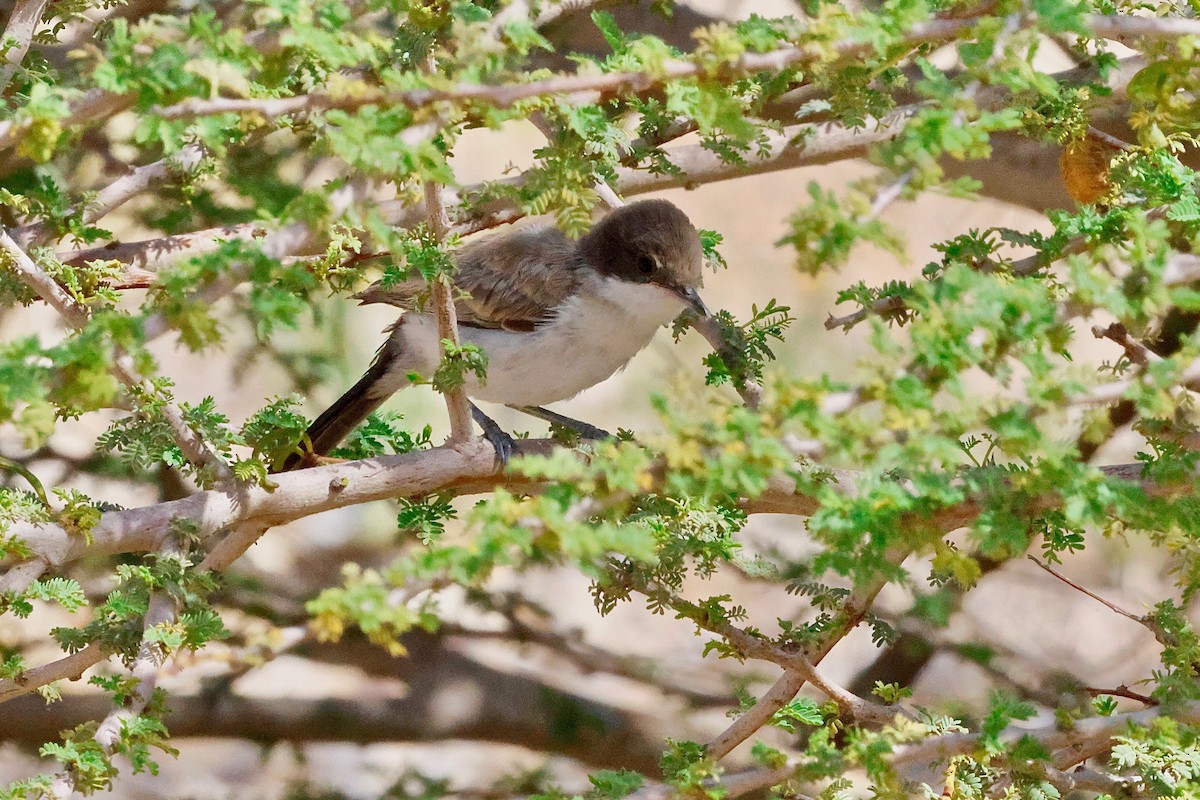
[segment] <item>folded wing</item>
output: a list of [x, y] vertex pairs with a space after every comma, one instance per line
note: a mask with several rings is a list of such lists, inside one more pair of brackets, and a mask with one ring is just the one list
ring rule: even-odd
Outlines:
[[[528, 330], [551, 317], [554, 309], [575, 290], [578, 278], [577, 245], [554, 227], [522, 229], [472, 243], [456, 253], [455, 286], [461, 294], [455, 301], [459, 324], [479, 327]], [[386, 303], [410, 310], [423, 310], [428, 301], [428, 284], [418, 276], [385, 288], [378, 282], [356, 296], [364, 303]]]

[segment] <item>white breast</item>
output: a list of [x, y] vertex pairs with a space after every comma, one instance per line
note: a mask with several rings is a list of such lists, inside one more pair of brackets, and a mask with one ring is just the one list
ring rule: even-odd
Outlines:
[[[684, 302], [672, 293], [660, 287], [597, 277], [589, 290], [573, 295], [560, 307], [553, 320], [528, 333], [460, 327], [461, 338], [477, 345], [488, 354], [487, 382], [469, 379], [466, 388], [469, 397], [506, 405], [543, 405], [566, 399], [612, 376], [649, 343], [656, 331], [684, 310]], [[438, 364], [438, 338], [435, 318], [429, 315], [409, 312], [397, 331], [403, 338], [402, 357], [391, 373], [399, 384], [410, 371], [429, 376]]]

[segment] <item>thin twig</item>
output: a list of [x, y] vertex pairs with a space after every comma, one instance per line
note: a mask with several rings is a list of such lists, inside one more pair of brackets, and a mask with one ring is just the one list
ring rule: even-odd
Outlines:
[[1045, 571], [1065, 584], [1089, 597], [1115, 613], [1136, 623], [1150, 631], [1159, 642], [1165, 646], [1171, 646], [1170, 637], [1164, 629], [1150, 617], [1136, 615], [1120, 607], [1070, 579], [1055, 570], [1031, 554], [1026, 557]]
[[1155, 706], [1159, 705], [1159, 701], [1148, 695], [1136, 692], [1128, 688], [1124, 683], [1111, 689], [1092, 687], [1084, 687], [1082, 691], [1093, 697], [1110, 696], [1127, 698], [1144, 704], [1148, 706]]
[[[431, 303], [434, 307], [439, 334], [439, 358], [444, 362], [452, 350], [457, 351], [461, 344], [458, 327], [452, 276], [440, 273], [431, 283]], [[448, 412], [450, 431], [449, 443], [457, 445], [467, 441], [473, 437], [471, 408], [462, 385], [443, 391]], [[425, 206], [429, 228], [437, 243], [444, 244], [451, 228], [447, 210], [442, 195], [442, 187], [431, 179], [423, 183]], [[427, 67], [430, 72], [436, 71], [436, 63], [431, 55]]]

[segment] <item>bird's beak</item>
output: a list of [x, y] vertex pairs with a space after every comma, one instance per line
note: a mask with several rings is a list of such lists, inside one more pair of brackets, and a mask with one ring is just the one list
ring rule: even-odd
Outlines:
[[701, 318], [705, 318], [709, 316], [708, 310], [695, 288], [678, 286], [671, 287], [671, 289], [676, 295], [686, 303], [689, 308], [697, 313]]

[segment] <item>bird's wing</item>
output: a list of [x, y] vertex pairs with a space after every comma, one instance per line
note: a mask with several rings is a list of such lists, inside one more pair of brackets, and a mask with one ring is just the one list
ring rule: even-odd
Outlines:
[[[470, 244], [456, 254], [457, 271], [454, 277], [455, 288], [464, 294], [456, 299], [456, 310], [460, 324], [484, 327], [529, 330], [550, 317], [554, 309], [574, 291], [577, 283], [575, 243], [554, 227], [522, 229]], [[357, 295], [363, 303], [383, 302], [415, 310], [427, 296], [427, 285], [423, 279], [415, 278], [384, 288], [377, 284]]]

